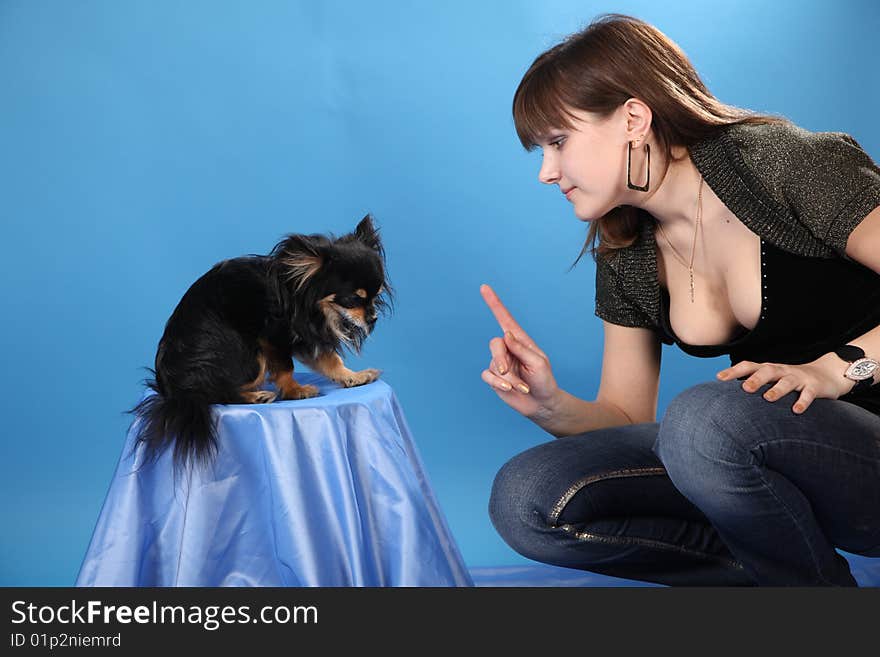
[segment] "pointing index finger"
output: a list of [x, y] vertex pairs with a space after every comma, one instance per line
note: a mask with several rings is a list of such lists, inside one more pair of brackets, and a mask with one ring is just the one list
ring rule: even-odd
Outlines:
[[485, 302], [493, 314], [503, 331], [510, 331], [520, 335], [525, 335], [521, 328], [500, 300], [492, 288], [486, 284], [480, 285], [480, 292]]
[[500, 300], [492, 288], [486, 284], [482, 284], [480, 288], [481, 295], [504, 332], [510, 332], [525, 345], [543, 356], [543, 353], [515, 320]]

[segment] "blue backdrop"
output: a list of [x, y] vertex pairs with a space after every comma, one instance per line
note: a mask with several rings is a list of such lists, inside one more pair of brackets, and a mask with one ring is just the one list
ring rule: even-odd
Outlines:
[[[513, 129], [509, 106], [517, 83], [535, 56], [603, 11], [631, 13], [656, 25], [682, 46], [715, 94], [728, 103], [787, 116], [807, 129], [847, 131], [880, 160], [880, 56], [876, 43], [880, 11], [874, 2], [617, 2], [496, 0], [483, 2], [105, 1], [0, 0], [0, 206], [4, 251], [0, 260], [2, 451], [0, 462], [0, 585], [72, 585], [115, 466], [129, 420], [123, 412], [137, 401], [166, 319], [187, 287], [217, 260], [269, 249], [284, 232], [347, 232], [365, 212], [373, 213], [382, 231], [398, 299], [396, 314], [380, 323], [355, 366], [380, 366], [403, 407], [441, 505], [470, 567], [525, 562], [500, 541], [485, 509], [494, 473], [514, 453], [551, 438], [501, 403], [480, 379], [496, 327], [477, 290], [488, 281], [547, 353], [562, 387], [591, 400], [597, 391], [602, 343], [601, 321], [594, 316], [594, 267], [589, 257], [567, 274], [587, 231], [558, 192], [536, 182], [540, 155], [522, 152]], [[697, 360], [664, 346], [659, 413], [680, 389], [712, 376], [727, 359]]]

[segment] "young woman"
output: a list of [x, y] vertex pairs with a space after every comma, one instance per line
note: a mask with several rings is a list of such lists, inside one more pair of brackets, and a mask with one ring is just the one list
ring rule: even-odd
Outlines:
[[[709, 92], [680, 48], [654, 27], [630, 17], [608, 14], [538, 57], [522, 79], [513, 101], [514, 122], [524, 147], [544, 149], [539, 181], [560, 187], [580, 220], [591, 222], [586, 245], [596, 261], [596, 314], [604, 320], [604, 347], [600, 387], [595, 401], [580, 400], [556, 386], [548, 357], [520, 327], [488, 285], [480, 290], [505, 334], [490, 341], [491, 361], [482, 376], [504, 402], [558, 438], [514, 456], [496, 475], [489, 507], [492, 524], [513, 549], [534, 560], [606, 574], [672, 585], [856, 585], [846, 561], [835, 549], [880, 557], [880, 386], [873, 387], [880, 357], [880, 170], [850, 136], [839, 133], [811, 133], [779, 117], [760, 116], [721, 103]], [[697, 358], [730, 354], [731, 367], [679, 394], [656, 423], [661, 343], [674, 344]]]

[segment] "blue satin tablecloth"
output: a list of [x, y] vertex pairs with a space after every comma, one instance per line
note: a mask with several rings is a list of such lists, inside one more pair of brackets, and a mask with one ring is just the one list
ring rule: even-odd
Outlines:
[[77, 580], [76, 586], [474, 586], [433, 493], [394, 391], [382, 381], [347, 390], [314, 373], [296, 374], [298, 382], [318, 385], [322, 395], [313, 399], [258, 405], [217, 405], [220, 450], [212, 468], [184, 470], [175, 480], [169, 451], [153, 464], [142, 465], [142, 450], [132, 451], [134, 432], [130, 430]]

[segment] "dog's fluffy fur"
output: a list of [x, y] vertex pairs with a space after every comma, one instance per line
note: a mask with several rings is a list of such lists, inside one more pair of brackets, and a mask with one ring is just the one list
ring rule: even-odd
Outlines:
[[[153, 376], [146, 384], [154, 391], [132, 410], [138, 423], [138, 441], [146, 444], [147, 459], [152, 459], [173, 443], [175, 463], [210, 460], [216, 450], [216, 434], [210, 404], [267, 403], [279, 399], [303, 399], [319, 394], [315, 386], [298, 384], [293, 377], [293, 357], [346, 388], [376, 381], [379, 370], [352, 371], [346, 368], [340, 355], [342, 347], [359, 353], [377, 318], [377, 313], [390, 308], [392, 290], [386, 276], [384, 250], [369, 214], [350, 233], [337, 239], [331, 235], [288, 235], [275, 246], [269, 255], [240, 257], [220, 262], [195, 282], [184, 295], [168, 320], [158, 348]], [[267, 372], [278, 393], [263, 388]]]

